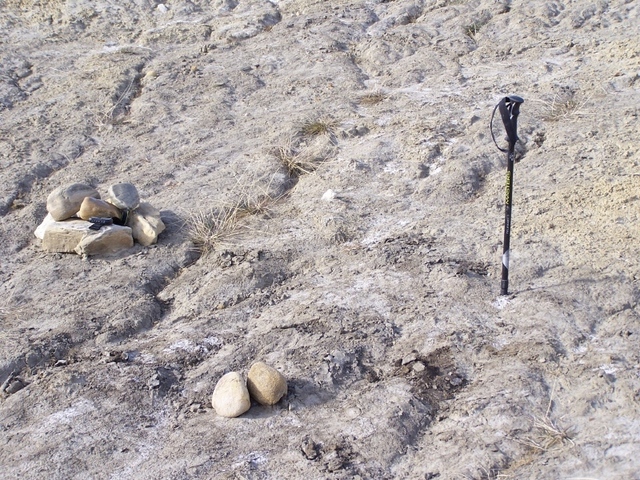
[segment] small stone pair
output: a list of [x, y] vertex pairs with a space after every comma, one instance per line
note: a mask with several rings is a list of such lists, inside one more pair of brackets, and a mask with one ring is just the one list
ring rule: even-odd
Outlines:
[[285, 377], [275, 369], [262, 362], [256, 362], [251, 367], [248, 374], [246, 384], [240, 372], [230, 372], [221, 377], [217, 383], [212, 396], [212, 405], [218, 415], [230, 418], [237, 417], [248, 411], [251, 405], [251, 398], [263, 405], [275, 405], [287, 392], [287, 383]]

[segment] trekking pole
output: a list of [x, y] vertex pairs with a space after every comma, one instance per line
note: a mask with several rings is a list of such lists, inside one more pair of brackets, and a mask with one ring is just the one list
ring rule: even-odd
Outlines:
[[491, 134], [494, 142], [500, 151], [506, 152], [508, 155], [505, 194], [505, 213], [504, 236], [502, 262], [501, 295], [508, 295], [508, 277], [509, 273], [510, 239], [513, 185], [513, 171], [515, 160], [515, 145], [518, 139], [517, 132], [517, 118], [519, 114], [520, 104], [525, 101], [519, 96], [512, 95], [503, 98], [496, 106], [493, 111], [491, 119], [490, 127], [492, 127], [495, 111], [499, 108], [503, 123], [507, 134], [508, 142], [508, 150], [501, 148], [498, 144], [491, 128]]

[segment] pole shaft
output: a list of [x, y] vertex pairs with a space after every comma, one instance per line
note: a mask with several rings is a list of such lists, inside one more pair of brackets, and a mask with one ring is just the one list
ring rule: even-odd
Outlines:
[[515, 143], [510, 143], [508, 153], [508, 158], [506, 179], [505, 192], [505, 215], [502, 266], [501, 295], [508, 295], [508, 283], [510, 247], [510, 237], [513, 190], [513, 175], [515, 159]]

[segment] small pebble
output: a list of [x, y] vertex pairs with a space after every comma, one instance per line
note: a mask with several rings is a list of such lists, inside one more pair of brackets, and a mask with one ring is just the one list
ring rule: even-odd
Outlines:
[[413, 365], [413, 370], [418, 373], [419, 373], [425, 370], [426, 367], [425, 367], [424, 363], [420, 362], [415, 362]]
[[459, 386], [462, 384], [462, 380], [461, 378], [457, 376], [454, 376], [450, 378], [449, 382], [454, 386]]
[[335, 199], [336, 197], [336, 192], [330, 189], [329, 189], [321, 197], [323, 201], [325, 201], [329, 202]]
[[402, 361], [402, 365], [405, 365], [409, 363], [413, 362], [417, 359], [417, 355], [415, 353], [411, 353], [403, 358]]

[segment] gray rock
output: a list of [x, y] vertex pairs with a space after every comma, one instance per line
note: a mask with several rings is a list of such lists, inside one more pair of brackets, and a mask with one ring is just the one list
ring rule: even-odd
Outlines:
[[130, 210], [138, 207], [140, 200], [139, 194], [136, 187], [132, 184], [128, 183], [121, 183], [110, 186], [108, 190], [106, 201], [119, 208], [125, 210]]
[[87, 197], [101, 198], [99, 194], [95, 188], [85, 184], [76, 183], [65, 187], [58, 187], [47, 197], [47, 210], [54, 220], [58, 221], [68, 219], [78, 212], [83, 201]]
[[249, 393], [247, 387], [241, 374], [237, 372], [231, 372], [224, 375], [217, 383], [212, 396], [212, 405], [218, 415], [230, 418], [234, 418], [248, 411], [251, 405]]
[[8, 394], [12, 394], [17, 392], [22, 389], [25, 388], [26, 384], [24, 381], [18, 378], [14, 378], [6, 387], [3, 391]]

